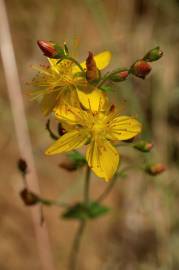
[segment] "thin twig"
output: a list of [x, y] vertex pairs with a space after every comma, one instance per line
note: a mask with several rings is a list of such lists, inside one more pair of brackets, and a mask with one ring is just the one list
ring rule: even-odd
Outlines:
[[[21, 157], [27, 161], [29, 168], [29, 172], [26, 179], [27, 179], [28, 187], [33, 191], [40, 194], [39, 189], [38, 180], [37, 176], [33, 157], [31, 144], [29, 136], [23, 101], [18, 73], [16, 63], [14, 51], [12, 42], [8, 20], [5, 3], [3, 0], [0, 0], [0, 48], [5, 75], [7, 84], [7, 88], [11, 104], [12, 114], [13, 115], [16, 134], [19, 150]], [[33, 222], [36, 238], [39, 254], [42, 265], [42, 270], [52, 270], [54, 269], [51, 251], [49, 243], [48, 234], [46, 226], [41, 227], [40, 224], [39, 206], [31, 208]]]

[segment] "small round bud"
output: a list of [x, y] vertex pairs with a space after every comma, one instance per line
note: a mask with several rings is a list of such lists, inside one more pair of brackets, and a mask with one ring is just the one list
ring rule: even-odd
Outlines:
[[110, 76], [110, 79], [115, 82], [118, 82], [126, 80], [129, 74], [128, 70], [123, 70], [125, 71], [121, 71]]
[[56, 57], [54, 56], [57, 55], [57, 50], [55, 48], [55, 44], [51, 42], [48, 41], [38, 40], [37, 43], [39, 47], [44, 54], [46, 56], [50, 58]]
[[17, 166], [20, 172], [25, 175], [26, 173], [27, 175], [28, 166], [25, 160], [21, 158], [20, 158], [17, 163]]
[[165, 171], [166, 171], [166, 166], [164, 164], [160, 163], [155, 163], [157, 164], [150, 165], [146, 167], [146, 172], [151, 175], [155, 176], [160, 174]]
[[156, 47], [152, 49], [144, 56], [143, 60], [148, 61], [146, 62], [151, 62], [159, 60], [163, 55], [163, 51], [161, 51], [159, 46]]
[[149, 63], [143, 60], [137, 60], [132, 66], [130, 70], [131, 73], [136, 76], [140, 78], [145, 79], [146, 76], [150, 73], [151, 69], [151, 67]]
[[26, 188], [25, 188], [20, 192], [20, 196], [23, 201], [25, 205], [30, 206], [34, 205], [40, 202], [40, 200], [38, 196], [34, 193], [30, 191]]
[[150, 152], [152, 150], [153, 146], [153, 144], [145, 141], [141, 141], [137, 142], [134, 146], [134, 148], [142, 152]]

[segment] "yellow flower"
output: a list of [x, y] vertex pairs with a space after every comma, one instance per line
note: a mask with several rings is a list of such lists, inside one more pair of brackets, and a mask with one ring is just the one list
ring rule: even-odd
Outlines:
[[[43, 113], [47, 115], [57, 106], [59, 107], [65, 103], [69, 103], [70, 105], [75, 106], [78, 102], [78, 90], [79, 92], [79, 99], [83, 104], [83, 94], [80, 92], [84, 91], [92, 95], [91, 91], [94, 87], [89, 85], [85, 77], [79, 74], [80, 70], [79, 67], [69, 60], [64, 59], [59, 64], [56, 59], [49, 59], [48, 57], [49, 65], [45, 66], [45, 65], [38, 67], [34, 67], [39, 72], [36, 76], [32, 81], [32, 85], [35, 89], [29, 93], [33, 98], [37, 98], [41, 97], [41, 105]], [[99, 54], [94, 57], [98, 68], [100, 70], [104, 69], [109, 63], [111, 58], [111, 54], [108, 50]], [[85, 70], [85, 61], [81, 65]], [[101, 92], [97, 92], [101, 95]]]
[[98, 99], [98, 110], [84, 110], [80, 108], [75, 108], [71, 106], [67, 106], [68, 115], [66, 112], [64, 114], [60, 113], [56, 109], [56, 116], [61, 122], [69, 125], [67, 133], [61, 137], [51, 146], [47, 149], [46, 154], [51, 155], [69, 151], [80, 148], [85, 144], [88, 144], [86, 152], [86, 159], [88, 164], [96, 175], [103, 178], [107, 181], [111, 179], [116, 171], [118, 167], [119, 163], [119, 155], [117, 150], [114, 146], [114, 143], [118, 140], [127, 140], [135, 136], [141, 132], [141, 124], [135, 118], [127, 116], [122, 116], [117, 112], [115, 110], [113, 105], [111, 108], [106, 109], [106, 104], [102, 106], [100, 99]]

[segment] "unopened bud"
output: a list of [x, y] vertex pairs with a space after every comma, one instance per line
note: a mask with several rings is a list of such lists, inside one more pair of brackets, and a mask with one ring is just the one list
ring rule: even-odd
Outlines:
[[146, 167], [146, 172], [151, 175], [155, 176], [162, 173], [162, 172], [166, 171], [166, 167], [165, 165], [161, 163], [156, 163], [158, 164], [154, 164]]
[[143, 60], [148, 61], [146, 62], [151, 62], [159, 60], [163, 55], [163, 51], [161, 51], [159, 46], [156, 47], [152, 49], [144, 56]]
[[143, 60], [137, 60], [132, 66], [130, 70], [132, 74], [140, 78], [145, 79], [146, 76], [150, 73], [151, 69], [151, 67], [149, 63]]
[[134, 148], [142, 152], [150, 152], [153, 147], [153, 144], [145, 141], [141, 141], [137, 142], [134, 146]]
[[17, 163], [18, 168], [20, 172], [24, 175], [27, 174], [28, 167], [26, 161], [24, 159], [20, 158]]
[[40, 200], [38, 196], [34, 193], [30, 191], [26, 188], [25, 188], [20, 192], [20, 196], [23, 201], [25, 205], [30, 206], [34, 205], [40, 202]]
[[58, 123], [58, 134], [61, 136], [65, 134], [66, 132], [66, 131], [63, 127], [61, 123]]
[[126, 80], [129, 74], [128, 70], [123, 70], [125, 71], [121, 71], [117, 73], [110, 76], [110, 79], [115, 82], [118, 82]]
[[113, 103], [110, 107], [109, 112], [114, 112], [115, 110], [115, 105]]
[[67, 160], [69, 161], [65, 161], [59, 164], [59, 167], [64, 169], [70, 172], [73, 171], [77, 170], [78, 168], [75, 162], [71, 161]]
[[99, 75], [99, 72], [95, 61], [93, 57], [93, 53], [91, 52], [89, 52], [89, 54], [86, 60], [86, 77], [88, 81], [92, 81], [98, 79]]
[[55, 44], [49, 41], [38, 40], [37, 43], [39, 47], [46, 57], [53, 58], [56, 56], [58, 52], [57, 51], [55, 48]]

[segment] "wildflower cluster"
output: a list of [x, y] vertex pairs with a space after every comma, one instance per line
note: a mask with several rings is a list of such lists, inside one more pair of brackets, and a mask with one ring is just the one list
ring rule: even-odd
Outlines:
[[[46, 129], [49, 133], [50, 137], [55, 141], [45, 152], [46, 155], [53, 155], [63, 153], [67, 153], [67, 161], [58, 165], [62, 168], [71, 171], [86, 167], [86, 174], [84, 188], [84, 201], [71, 205], [54, 200], [50, 200], [42, 197], [29, 190], [26, 184], [20, 195], [25, 205], [30, 206], [37, 204], [49, 206], [55, 205], [66, 208], [61, 217], [68, 219], [78, 219], [81, 223], [74, 242], [72, 253], [70, 260], [70, 269], [76, 269], [77, 253], [76, 248], [79, 244], [83, 230], [87, 220], [96, 218], [108, 212], [109, 209], [105, 206], [101, 205], [101, 202], [111, 190], [117, 178], [126, 176], [127, 167], [119, 171], [121, 157], [118, 151], [118, 147], [128, 145], [145, 155], [151, 151], [153, 147], [153, 143], [140, 139], [135, 139], [142, 132], [142, 125], [140, 121], [132, 116], [122, 115], [119, 106], [119, 102], [112, 105], [107, 91], [111, 89], [111, 85], [119, 83], [128, 79], [131, 75], [143, 79], [152, 71], [151, 63], [159, 59], [163, 54], [159, 47], [154, 48], [142, 57], [135, 61], [130, 67], [118, 68], [103, 74], [103, 70], [109, 65], [111, 58], [111, 54], [108, 50], [96, 55], [89, 51], [85, 61], [79, 63], [68, 48], [66, 42], [62, 47], [53, 42], [45, 41], [37, 41], [38, 45], [46, 58], [47, 64], [33, 67], [38, 72], [31, 83], [32, 90], [28, 92], [32, 98], [38, 100], [42, 111], [44, 115], [49, 117], [46, 124]], [[98, 176], [106, 181], [112, 180], [102, 194], [94, 201], [89, 198], [89, 183], [91, 170]], [[151, 176], [155, 176], [165, 171], [166, 168], [162, 163], [152, 163], [142, 166], [143, 171]], [[18, 163], [18, 168], [22, 175], [25, 183], [26, 177], [28, 170], [25, 160], [20, 159]], [[53, 130], [52, 132], [50, 119], [55, 118], [58, 122], [56, 134]], [[78, 150], [84, 147], [85, 156]]]
[[[39, 99], [41, 108], [45, 115], [54, 115], [59, 122], [60, 127], [63, 132], [59, 134], [59, 137], [53, 135], [49, 128], [49, 121], [47, 127], [55, 141], [46, 151], [46, 155], [51, 155], [73, 151], [84, 146], [86, 147], [86, 161], [93, 172], [98, 176], [107, 181], [111, 179], [118, 169], [120, 162], [120, 156], [117, 149], [117, 142], [131, 139], [141, 133], [142, 127], [141, 123], [133, 117], [125, 115], [121, 115], [118, 107], [110, 103], [105, 86], [109, 81], [117, 83], [126, 80], [130, 74], [138, 77], [144, 79], [151, 70], [149, 63], [158, 60], [163, 54], [158, 46], [151, 50], [141, 59], [137, 60], [128, 68], [117, 68], [111, 72], [107, 72], [102, 77], [102, 70], [106, 68], [109, 64], [111, 59], [111, 54], [108, 50], [94, 56], [91, 51], [84, 62], [80, 63], [71, 55], [66, 44], [62, 47], [52, 42], [42, 41], [38, 41], [38, 46], [47, 58], [48, 64], [34, 67], [38, 72], [31, 84], [34, 89], [29, 93], [34, 99]], [[141, 142], [135, 145], [136, 149], [146, 152], [151, 149], [151, 144], [145, 145], [145, 142]]]

